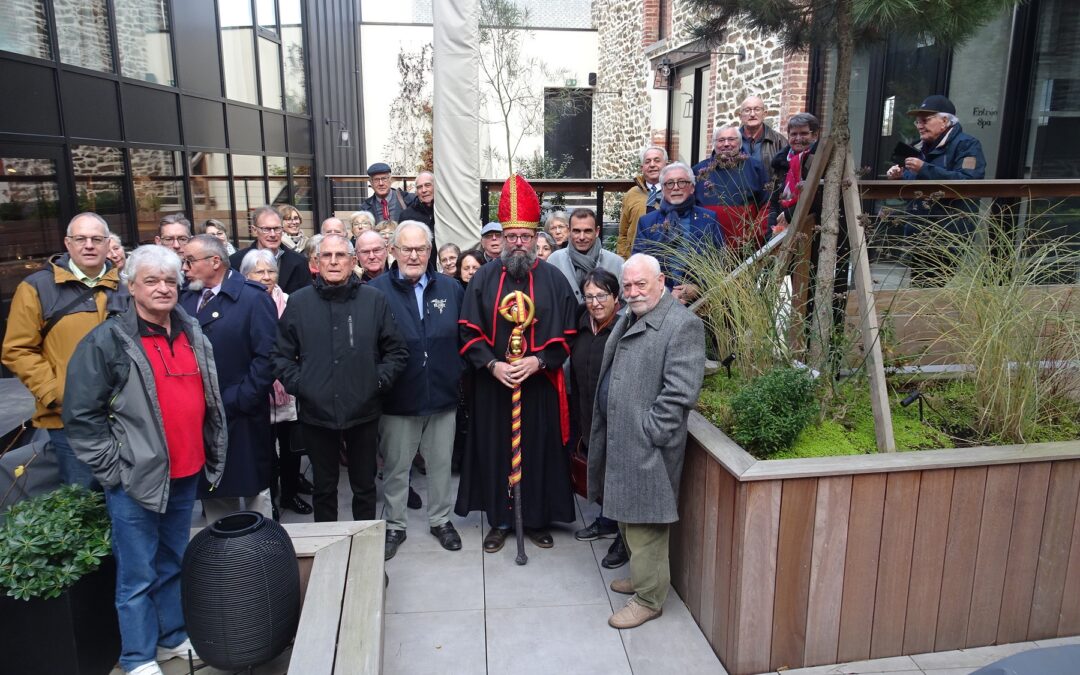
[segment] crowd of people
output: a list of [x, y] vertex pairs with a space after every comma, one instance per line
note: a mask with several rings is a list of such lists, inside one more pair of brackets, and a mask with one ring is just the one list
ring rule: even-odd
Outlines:
[[[570, 458], [587, 456], [587, 497], [603, 504], [600, 517], [575, 533], [576, 540], [614, 539], [602, 565], [631, 568], [611, 589], [632, 597], [608, 622], [624, 630], [660, 616], [669, 586], [668, 537], [677, 509], [688, 415], [702, 384], [705, 343], [703, 323], [683, 306], [698, 296], [693, 271], [683, 267], [678, 251], [758, 242], [787, 226], [816, 146], [820, 124], [808, 113], [791, 116], [784, 136], [764, 124], [765, 103], [753, 96], [740, 106], [740, 123], [717, 127], [711, 157], [695, 166], [669, 161], [665, 148], [650, 145], [641, 152], [641, 172], [624, 198], [616, 253], [603, 248], [596, 213], [586, 207], [542, 216], [536, 193], [520, 175], [509, 178], [501, 191], [497, 220], [481, 225], [474, 247], [436, 242], [434, 173], [421, 172], [412, 194], [391, 186], [389, 165], [369, 166], [373, 195], [347, 220], [330, 216], [309, 237], [294, 206], [256, 208], [250, 215], [251, 246], [236, 251], [224, 223], [210, 219], [194, 228], [182, 213], [162, 218], [154, 242], [127, 253], [104, 219], [88, 211], [69, 221], [63, 253], [18, 285], [12, 303], [1, 358], [37, 399], [33, 424], [49, 432], [63, 482], [105, 491], [118, 570], [116, 601], [123, 638], [122, 668], [138, 675], [161, 673], [157, 663], [189, 650], [179, 602], [180, 567], [196, 500], [210, 522], [242, 508], [276, 519], [284, 508], [320, 521], [338, 520], [338, 479], [346, 467], [353, 520], [377, 518], [376, 481], [382, 478], [386, 560], [394, 557], [407, 538], [407, 508], [422, 508], [423, 500], [409, 482], [414, 469], [425, 472], [428, 531], [449, 552], [463, 547], [450, 515], [484, 511], [488, 525], [482, 549], [497, 554], [519, 521], [532, 545], [551, 548], [553, 524], [575, 522]], [[932, 96], [914, 113], [922, 139], [921, 154], [888, 172], [892, 178], [979, 176], [985, 164], [978, 142], [961, 132], [948, 99]], [[309, 459], [311, 480], [301, 473], [303, 454]], [[451, 474], [461, 472], [456, 495]]]

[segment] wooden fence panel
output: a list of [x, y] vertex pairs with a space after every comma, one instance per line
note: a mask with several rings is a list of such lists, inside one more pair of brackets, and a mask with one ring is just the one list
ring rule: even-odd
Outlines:
[[733, 669], [739, 672], [761, 672], [769, 669], [772, 637], [772, 614], [775, 590], [777, 551], [782, 481], [760, 481], [743, 485], [745, 500], [742, 513], [739, 556], [740, 561], [736, 586], [736, 609], [737, 625], [733, 626], [736, 636]]
[[943, 571], [942, 589], [935, 643], [935, 651], [958, 649], [966, 644], [966, 633], [970, 610], [979, 532], [987, 472], [986, 466], [959, 469], [955, 472]]
[[966, 646], [971, 647], [993, 644], [996, 640], [1009, 547], [1012, 528], [1012, 518], [1020, 467], [1016, 465], [1002, 465], [988, 468], [975, 572]]
[[886, 474], [868, 474], [853, 477], [845, 567], [845, 580], [841, 603], [841, 617], [837, 655], [838, 662], [862, 660], [869, 658], [870, 651], [878, 564], [886, 486]]
[[906, 610], [921, 479], [921, 472], [913, 471], [888, 474], [883, 520], [880, 553], [878, 565], [870, 657], [879, 658], [901, 654], [903, 649]]
[[1042, 525], [1042, 539], [1040, 547], [1027, 636], [1028, 640], [1046, 639], [1056, 636], [1059, 623], [1076, 511], [1077, 498], [1080, 491], [1080, 461], [1054, 463], [1051, 472], [1045, 514]]
[[912, 581], [908, 592], [903, 645], [903, 653], [909, 654], [933, 651], [938, 615], [951, 504], [954, 470], [923, 471], [921, 482], [910, 576]]
[[776, 582], [772, 622], [772, 658], [771, 669], [790, 668], [803, 666], [807, 624], [807, 610], [815, 519], [818, 479], [810, 478], [783, 481], [781, 508], [778, 535]]
[[683, 534], [686, 538], [683, 548], [686, 556], [682, 563], [686, 571], [686, 595], [683, 599], [692, 616], [700, 623], [700, 613], [704, 523], [706, 511], [708, 507], [705, 498], [705, 490], [707, 459], [704, 453], [696, 453], [691, 457], [687, 457], [684, 463], [684, 477], [689, 470], [689, 481], [684, 481], [682, 487], [688, 491], [687, 498], [697, 506], [681, 518], [684, 522]]
[[[1063, 595], [1063, 601], [1057, 633], [1058, 636], [1075, 635], [1080, 633], [1080, 518], [1076, 518], [1074, 523], [1071, 548]], [[1080, 512], [1080, 502], [1076, 507]]]
[[845, 566], [852, 488], [852, 476], [837, 476], [819, 479], [815, 513], [810, 585], [807, 608], [805, 666], [836, 663], [841, 619], [841, 603], [837, 600], [843, 597]]
[[713, 609], [714, 618], [712, 632], [706, 636], [722, 660], [728, 659], [730, 655], [730, 613], [734, 595], [732, 589], [735, 577], [733, 573], [735, 562], [733, 558], [735, 518], [735, 505], [738, 482], [726, 471], [721, 468], [719, 474], [718, 499], [716, 573], [716, 598]]
[[1012, 535], [1010, 543], [997, 637], [999, 643], [1015, 642], [1026, 640], [1042, 533], [1041, 525], [1044, 519], [1051, 466], [1050, 461], [1023, 465], [1020, 469], [1016, 503], [1013, 516]]
[[714, 616], [718, 570], [717, 566], [718, 548], [717, 544], [720, 501], [720, 475], [722, 471], [719, 465], [713, 462], [706, 462], [704, 474], [704, 510], [702, 528], [701, 582], [698, 623], [705, 637], [712, 636], [714, 628]]

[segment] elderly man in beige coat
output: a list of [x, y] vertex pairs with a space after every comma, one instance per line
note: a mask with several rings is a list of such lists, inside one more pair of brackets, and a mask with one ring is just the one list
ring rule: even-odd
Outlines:
[[683, 464], [689, 412], [697, 400], [704, 376], [705, 340], [703, 322], [667, 293], [658, 261], [650, 255], [634, 254], [622, 269], [622, 290], [630, 311], [617, 323], [608, 340], [600, 372], [589, 445], [589, 499], [603, 499], [605, 515], [616, 520], [630, 555], [630, 577], [611, 582], [612, 591], [633, 595], [624, 607], [609, 618], [609, 625], [620, 629], [633, 628], [660, 615], [670, 587], [669, 540], [670, 524], [678, 520], [678, 494]]

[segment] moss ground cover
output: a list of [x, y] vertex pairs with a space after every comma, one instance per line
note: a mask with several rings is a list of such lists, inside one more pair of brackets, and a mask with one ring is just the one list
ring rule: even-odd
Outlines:
[[[909, 391], [890, 388], [893, 428], [898, 451], [905, 451], [1001, 444], [1003, 440], [992, 437], [980, 437], [975, 431], [979, 417], [973, 383], [954, 380], [922, 381], [920, 387], [924, 394], [924, 419], [920, 422], [917, 402], [905, 408], [899, 404]], [[829, 406], [819, 414], [818, 419], [803, 430], [790, 448], [770, 454], [758, 453], [759, 458], [776, 459], [866, 454], [876, 453], [873, 416], [866, 384], [862, 378], [840, 384], [838, 395], [831, 398]], [[744, 380], [719, 373], [706, 378], [698, 406], [699, 411], [716, 426], [728, 432], [733, 424], [732, 398], [747, 384]], [[1080, 413], [1075, 403], [1062, 401], [1052, 423], [1041, 425], [1029, 443], [1080, 439]]]

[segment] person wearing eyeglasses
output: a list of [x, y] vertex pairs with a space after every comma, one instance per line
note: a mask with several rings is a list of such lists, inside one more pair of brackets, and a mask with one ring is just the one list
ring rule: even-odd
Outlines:
[[[455, 513], [463, 517], [476, 510], [483, 510], [491, 527], [482, 544], [486, 553], [500, 552], [516, 521], [507, 487], [511, 464], [511, 419], [513, 390], [520, 385], [522, 466], [521, 482], [522, 520], [528, 538], [541, 549], [555, 545], [550, 528], [552, 522], [572, 522], [577, 518], [569, 478], [569, 459], [564, 447], [569, 441], [569, 412], [563, 366], [569, 354], [569, 343], [575, 333], [578, 305], [568, 282], [556, 268], [537, 259], [535, 249], [536, 233], [540, 226], [540, 203], [534, 190], [524, 178], [515, 174], [503, 184], [498, 210], [504, 242], [499, 259], [482, 266], [472, 278], [466, 290], [459, 327], [462, 344], [461, 353], [472, 372], [473, 402], [468, 439], [465, 446]], [[529, 296], [535, 309], [535, 321], [523, 330], [523, 357], [509, 360], [508, 353], [515, 324], [498, 311], [509, 294], [519, 291]], [[522, 306], [519, 316], [524, 320], [528, 309]]]
[[270, 489], [275, 459], [270, 416], [270, 393], [274, 378], [270, 354], [276, 338], [277, 311], [263, 285], [248, 280], [238, 271], [230, 270], [226, 249], [221, 241], [211, 235], [197, 235], [183, 247], [181, 262], [187, 285], [180, 298], [180, 306], [197, 321], [212, 346], [217, 364], [217, 377], [225, 407], [229, 438], [228, 459], [221, 481], [212, 493], [206, 482], [200, 483], [199, 495], [208, 524], [239, 510], [258, 511], [268, 518], [274, 516]]
[[607, 270], [617, 277], [621, 273], [623, 259], [615, 253], [604, 249], [601, 244], [595, 212], [588, 208], [576, 208], [569, 218], [570, 227], [569, 246], [555, 251], [547, 258], [547, 263], [556, 267], [567, 279], [579, 304], [584, 303], [581, 287], [582, 282], [589, 273], [597, 269]]
[[698, 205], [713, 212], [722, 228], [728, 245], [735, 248], [748, 244], [756, 248], [764, 239], [767, 208], [771, 191], [767, 185], [769, 177], [761, 161], [742, 152], [740, 132], [736, 125], [723, 125], [715, 129], [713, 134], [714, 148], [712, 156], [692, 167], [696, 175], [695, 196]]
[[12, 298], [2, 350], [2, 361], [30, 391], [36, 400], [32, 423], [35, 428], [48, 430], [58, 462], [61, 481], [66, 484], [78, 484], [88, 488], [97, 485], [89, 468], [74, 455], [68, 442], [61, 416], [65, 393], [64, 384], [69, 360], [79, 341], [111, 314], [126, 309], [129, 297], [126, 287], [121, 287], [119, 271], [106, 261], [110, 234], [106, 221], [96, 213], [86, 212], [75, 216], [68, 225], [64, 241], [67, 252], [51, 259], [44, 269], [35, 272], [19, 283]]
[[636, 228], [641, 216], [653, 211], [658, 207], [661, 197], [661, 189], [659, 185], [659, 173], [670, 162], [666, 148], [651, 144], [640, 151], [640, 174], [634, 178], [634, 185], [624, 194], [622, 206], [616, 252], [625, 259], [629, 257], [636, 234]]
[[192, 653], [181, 605], [181, 566], [190, 533], [193, 507], [200, 476], [212, 487], [220, 481], [226, 460], [227, 436], [224, 405], [215, 372], [216, 367], [212, 346], [195, 320], [176, 304], [183, 279], [180, 259], [170, 248], [145, 244], [129, 255], [125, 277], [132, 299], [128, 310], [105, 321], [88, 334], [75, 350], [69, 365], [63, 419], [73, 448], [103, 486], [111, 525], [111, 544], [116, 563], [116, 606], [121, 638], [120, 668], [126, 673], [161, 675], [159, 663]]
[[355, 251], [347, 237], [328, 235], [319, 240], [316, 251], [319, 273], [313, 285], [293, 293], [279, 321], [277, 339], [272, 355], [274, 373], [287, 392], [297, 398], [299, 420], [314, 474], [313, 506], [315, 522], [338, 520], [339, 459], [343, 446], [352, 498], [351, 520], [371, 520], [376, 518], [376, 457], [379, 421], [384, 398], [406, 365], [409, 353], [385, 296], [354, 275]]
[[233, 270], [239, 271], [245, 256], [250, 250], [261, 249], [270, 250], [274, 255], [279, 267], [279, 284], [283, 291], [289, 294], [310, 285], [312, 280], [307, 261], [304, 256], [283, 246], [283, 234], [284, 230], [280, 214], [272, 206], [267, 205], [255, 208], [251, 214], [251, 230], [255, 240], [252, 245], [236, 252], [229, 257], [229, 264]]
[[416, 205], [419, 201], [416, 195], [391, 186], [391, 167], [383, 162], [376, 162], [368, 167], [367, 171], [371, 184], [373, 194], [362, 202], [362, 209], [373, 213], [377, 222], [389, 220], [397, 223], [400, 219], [403, 211]]
[[774, 174], [771, 168], [771, 160], [779, 150], [788, 144], [788, 139], [765, 123], [765, 118], [767, 111], [764, 101], [759, 96], [749, 96], [741, 104], [738, 111], [740, 122], [740, 132], [742, 139], [742, 153], [754, 158], [764, 166], [770, 181], [774, 180]]
[[464, 365], [458, 353], [459, 345], [458, 319], [464, 292], [462, 286], [449, 276], [436, 272], [433, 254], [433, 234], [426, 224], [419, 221], [404, 221], [397, 226], [392, 238], [395, 261], [388, 272], [377, 277], [369, 284], [386, 297], [409, 351], [405, 369], [383, 398], [383, 414], [379, 422], [380, 450], [384, 459], [383, 470], [384, 518], [387, 523], [384, 558], [391, 559], [406, 539], [410, 471], [417, 451], [422, 456], [426, 467], [428, 530], [447, 551], [461, 550], [461, 538], [450, 519], [453, 503], [451, 463], [459, 398], [458, 384]]
[[660, 176], [663, 197], [659, 209], [640, 218], [632, 253], [647, 253], [659, 259], [666, 286], [677, 300], [685, 305], [697, 298], [698, 290], [692, 270], [687, 269], [685, 259], [695, 252], [710, 248], [718, 250], [724, 246], [724, 237], [719, 224], [711, 211], [697, 205], [695, 197], [695, 178], [692, 169], [683, 162], [675, 162], [662, 169]]
[[279, 207], [278, 211], [281, 218], [284, 231], [282, 237], [282, 243], [285, 247], [298, 253], [302, 252], [307, 242], [307, 236], [301, 228], [303, 221], [302, 214], [294, 206], [286, 204]]
[[356, 244], [356, 249], [357, 264], [353, 272], [365, 282], [370, 282], [384, 273], [387, 269], [388, 248], [381, 234], [373, 230], [366, 230], [357, 237]]
[[[588, 273], [580, 284], [586, 311], [581, 317], [573, 343], [570, 362], [572, 380], [582, 433], [578, 442], [579, 452], [587, 457], [592, 423], [593, 407], [606, 345], [614, 325], [625, 312], [620, 302], [619, 277], [604, 269], [597, 269]], [[575, 532], [577, 541], [592, 541], [604, 538], [615, 538], [600, 564], [605, 568], [615, 569], [625, 565], [629, 557], [619, 532], [617, 522], [604, 516], [603, 509], [590, 525]]]
[[183, 213], [174, 213], [161, 218], [159, 222], [159, 232], [155, 239], [155, 244], [169, 248], [179, 255], [183, 247], [190, 239], [192, 235], [192, 227], [190, 222]]

